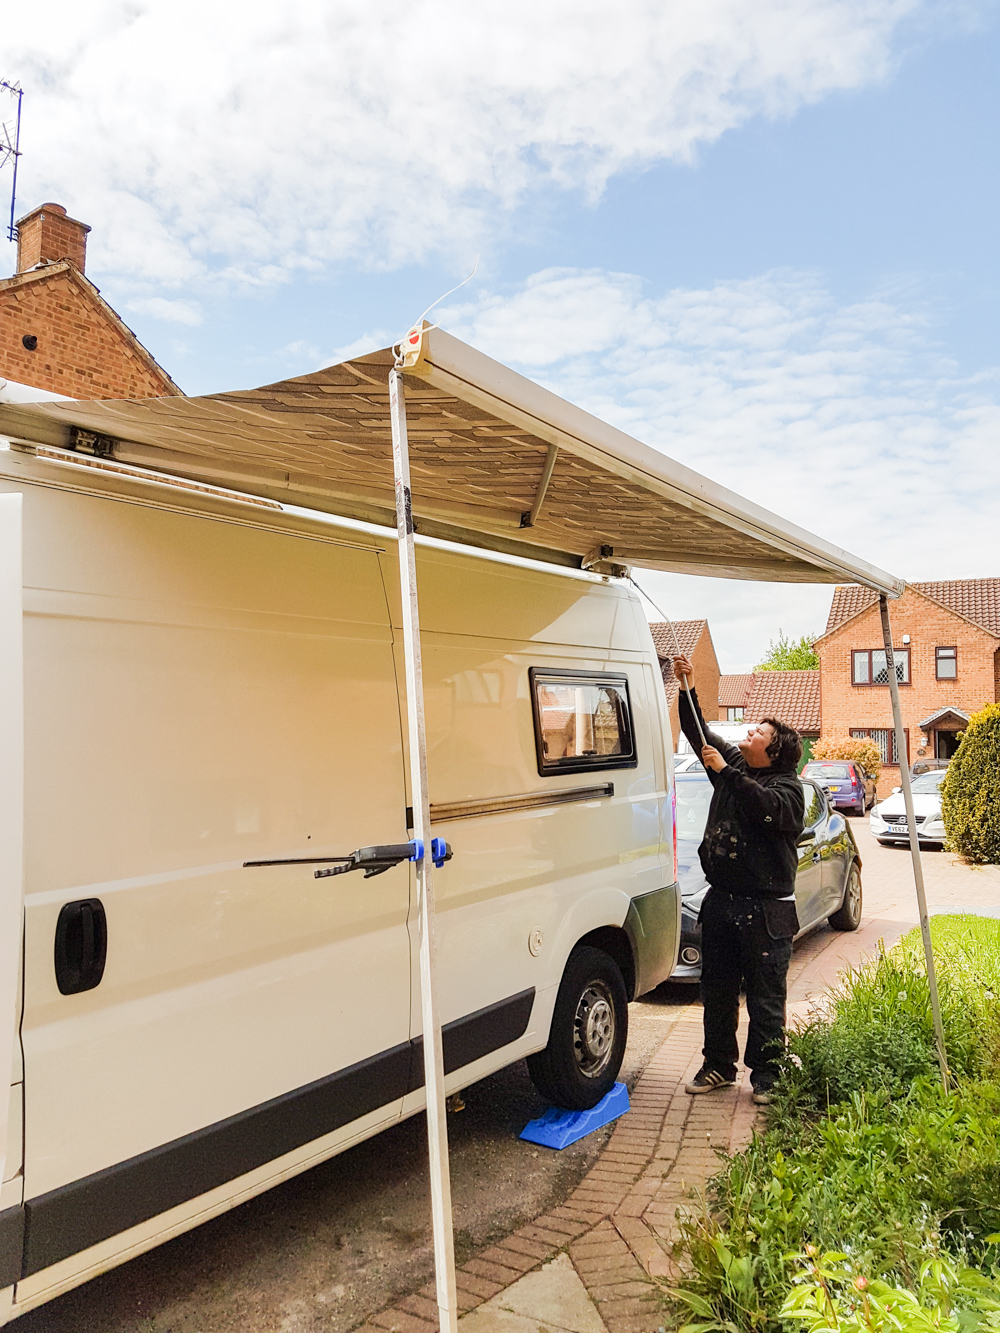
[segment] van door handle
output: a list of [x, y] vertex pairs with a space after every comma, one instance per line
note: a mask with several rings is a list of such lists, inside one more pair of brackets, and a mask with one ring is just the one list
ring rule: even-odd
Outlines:
[[[314, 872], [315, 879], [347, 873], [356, 869], [363, 869], [367, 878], [373, 877], [405, 861], [421, 861], [426, 853], [422, 840], [412, 840], [406, 843], [368, 846], [359, 849], [347, 856], [275, 859], [243, 862], [244, 868], [298, 864], [337, 863]], [[431, 858], [437, 869], [453, 857], [451, 845], [439, 838], [431, 840]]]
[[[314, 872], [315, 879], [347, 873], [356, 869], [363, 869], [367, 878], [377, 875], [404, 861], [421, 861], [425, 854], [423, 841], [417, 839], [403, 844], [377, 845], [361, 848], [347, 857], [337, 859], [344, 863]], [[431, 843], [431, 857], [436, 868], [440, 868], [453, 854], [450, 845], [440, 838], [434, 838]]]
[[107, 922], [104, 906], [99, 899], [94, 898], [64, 903], [57, 920], [54, 948], [54, 962], [57, 985], [61, 994], [67, 995], [79, 993], [98, 987], [103, 977], [107, 953]]

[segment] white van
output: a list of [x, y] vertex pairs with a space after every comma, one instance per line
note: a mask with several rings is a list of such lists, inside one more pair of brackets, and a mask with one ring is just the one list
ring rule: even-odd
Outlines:
[[[125, 466], [0, 452], [0, 521], [11, 534], [22, 495], [25, 771], [23, 984], [0, 1226], [4, 1322], [423, 1108], [413, 866], [316, 878], [324, 859], [409, 838], [396, 535], [358, 523], [310, 518], [194, 483], [161, 484]], [[615, 1080], [625, 1042], [628, 1000], [668, 978], [675, 965], [680, 922], [673, 841], [669, 726], [657, 658], [639, 601], [625, 583], [425, 541], [418, 552], [432, 822], [455, 854], [436, 876], [439, 991], [448, 1093], [526, 1056], [539, 1088], [561, 1105], [593, 1105]], [[10, 631], [22, 607], [2, 604], [0, 632]]]

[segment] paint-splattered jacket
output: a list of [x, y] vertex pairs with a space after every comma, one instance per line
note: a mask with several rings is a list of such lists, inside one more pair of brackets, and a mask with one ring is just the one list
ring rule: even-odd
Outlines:
[[[728, 744], [701, 719], [706, 738], [724, 757], [728, 766], [719, 773], [706, 770], [714, 789], [704, 838], [698, 853], [709, 884], [735, 896], [767, 899], [786, 897], [794, 892], [798, 855], [796, 844], [804, 823], [804, 793], [796, 772], [749, 768], [738, 748]], [[681, 728], [696, 753], [700, 753], [701, 741], [683, 689], [678, 700]], [[700, 719], [701, 713], [695, 692], [691, 691]]]

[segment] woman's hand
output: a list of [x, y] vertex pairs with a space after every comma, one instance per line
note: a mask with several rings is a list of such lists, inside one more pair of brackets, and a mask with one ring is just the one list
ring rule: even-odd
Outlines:
[[686, 676], [689, 684], [693, 678], [693, 668], [689, 659], [682, 655], [673, 657], [674, 676], [683, 686]]
[[721, 772], [727, 765], [726, 761], [717, 749], [709, 745], [705, 745], [701, 751], [701, 761], [706, 769], [710, 768], [716, 772]]

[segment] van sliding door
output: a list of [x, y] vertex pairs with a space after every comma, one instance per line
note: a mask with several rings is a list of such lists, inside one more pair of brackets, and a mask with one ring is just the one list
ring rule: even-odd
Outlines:
[[86, 1265], [111, 1263], [130, 1227], [132, 1245], [200, 1211], [222, 1208], [237, 1186], [248, 1191], [398, 1116], [409, 1075], [408, 866], [366, 880], [357, 873], [316, 880], [314, 864], [243, 864], [348, 854], [360, 846], [406, 839], [400, 729], [388, 618], [374, 545], [241, 523], [35, 488], [26, 564], [27, 790], [25, 1015], [27, 1198], [26, 1297], [64, 1279], [82, 1251]]

